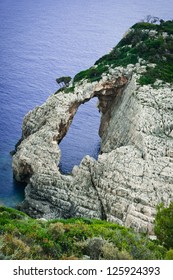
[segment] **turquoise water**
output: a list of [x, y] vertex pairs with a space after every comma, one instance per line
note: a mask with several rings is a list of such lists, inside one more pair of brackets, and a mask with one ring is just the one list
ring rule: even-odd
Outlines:
[[[0, 0], [0, 17], [1, 21], [0, 36], [0, 95], [1, 99], [0, 106], [0, 203], [14, 207], [23, 197], [24, 185], [14, 182], [11, 167], [11, 157], [9, 153], [21, 136], [21, 131], [22, 121], [25, 114], [36, 106], [42, 104], [47, 98], [51, 94], [57, 90], [58, 86], [55, 81], [57, 77], [65, 75], [73, 76], [78, 72], [91, 66], [98, 58], [106, 53], [114, 46], [115, 46], [129, 27], [149, 14], [165, 19], [172, 19], [173, 4], [173, 0], [155, 0], [151, 1], [143, 0], [139, 1], [135, 0], [90, 0], [86, 1], [82, 0], [36, 0]], [[61, 167], [63, 172], [69, 172], [74, 164], [78, 164], [83, 156], [87, 154], [96, 157], [99, 147], [99, 138], [97, 133], [99, 124], [99, 115], [95, 106], [94, 99], [91, 103], [81, 106], [67, 135], [61, 143], [62, 154]]]

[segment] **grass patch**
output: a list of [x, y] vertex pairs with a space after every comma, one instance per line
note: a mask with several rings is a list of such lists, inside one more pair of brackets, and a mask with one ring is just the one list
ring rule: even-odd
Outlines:
[[[143, 234], [138, 234], [131, 230], [119, 225], [100, 220], [83, 218], [75, 218], [64, 220], [64, 219], [44, 221], [33, 219], [22, 213], [14, 209], [0, 207], [0, 258], [3, 259], [82, 259], [87, 253], [90, 258], [105, 259], [109, 258], [116, 259], [122, 258], [133, 259], [164, 259], [166, 253], [166, 249], [155, 242], [151, 241]], [[98, 246], [99, 243], [99, 250], [93, 246]]]

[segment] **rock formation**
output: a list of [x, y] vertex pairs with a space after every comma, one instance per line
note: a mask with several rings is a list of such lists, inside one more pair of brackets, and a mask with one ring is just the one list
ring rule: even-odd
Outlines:
[[[13, 169], [15, 178], [19, 181], [24, 181], [28, 183], [25, 192], [25, 199], [19, 207], [33, 217], [39, 218], [84, 217], [104, 219], [118, 223], [133, 228], [138, 231], [152, 234], [153, 228], [153, 223], [157, 205], [162, 202], [167, 206], [173, 199], [173, 84], [156, 78], [153, 84], [142, 84], [139, 79], [147, 72], [147, 68], [151, 71], [157, 67], [157, 63], [152, 63], [137, 55], [137, 60], [124, 66], [108, 64], [105, 72], [101, 73], [99, 77], [92, 79], [85, 77], [78, 81], [73, 80], [67, 89], [63, 89], [49, 97], [45, 103], [27, 114], [23, 120], [22, 140], [13, 157]], [[66, 133], [79, 106], [96, 96], [99, 100], [99, 109], [101, 113], [101, 120], [99, 132], [101, 139], [101, 151], [97, 161], [87, 155], [78, 166], [74, 166], [71, 175], [61, 175], [58, 166], [60, 159], [60, 150], [58, 144]], [[145, 31], [140, 28], [141, 35], [147, 34], [147, 40], [156, 41], [161, 36], [165, 38], [173, 38], [173, 36], [162, 31], [153, 30], [150, 25]], [[128, 39], [129, 34], [133, 33], [132, 39], [138, 30], [131, 28], [124, 39]], [[92, 67], [92, 73], [97, 72], [101, 62]], [[111, 54], [121, 50], [126, 47], [119, 45]], [[126, 45], [130, 50], [133, 46]], [[133, 44], [138, 46], [139, 42]]]

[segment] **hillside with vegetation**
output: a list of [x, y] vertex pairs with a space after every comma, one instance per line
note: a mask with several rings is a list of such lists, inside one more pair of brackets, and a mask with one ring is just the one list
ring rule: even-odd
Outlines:
[[157, 241], [152, 241], [143, 234], [136, 233], [132, 230], [109, 222], [93, 219], [79, 219], [75, 218], [64, 220], [53, 220], [47, 221], [43, 219], [33, 219], [21, 212], [11, 208], [7, 208], [0, 206], [0, 259], [41, 259], [39, 260], [48, 259], [60, 259], [64, 260], [71, 259], [107, 259], [105, 260], [113, 259], [117, 260], [121, 259], [128, 260], [140, 260], [163, 259], [168, 258], [171, 252]]
[[[83, 79], [87, 79], [91, 81], [96, 81], [100, 80], [103, 73], [109, 73], [109, 67], [114, 68], [118, 66], [122, 66], [125, 67], [130, 64], [134, 64], [138, 63], [139, 59], [145, 60], [143, 64], [147, 66], [147, 70], [145, 74], [141, 75], [139, 82], [141, 85], [148, 84], [153, 84], [157, 79], [161, 80], [165, 82], [173, 82], [173, 21], [165, 21], [161, 20], [159, 24], [150, 23], [146, 22], [141, 22], [136, 24], [132, 26], [124, 36], [124, 38], [114, 47], [110, 53], [105, 55], [96, 61], [94, 66], [88, 69], [77, 74], [74, 78], [74, 82], [78, 82]], [[150, 67], [150, 64], [155, 64], [155, 67]]]
[[[57, 80], [62, 86], [45, 104], [35, 109], [25, 117], [23, 127], [23, 138], [13, 157], [13, 169], [15, 177], [18, 181], [27, 181], [25, 201], [20, 206], [29, 216], [14, 209], [0, 207], [0, 259], [131, 259], [135, 260], [146, 259], [173, 259], [173, 245], [172, 241], [173, 233], [173, 210], [172, 203], [168, 206], [160, 205], [156, 211], [156, 207], [161, 201], [165, 204], [169, 204], [173, 199], [172, 171], [173, 163], [172, 141], [173, 137], [172, 112], [173, 70], [173, 21], [165, 21], [161, 20], [159, 24], [144, 22], [137, 23], [131, 27], [117, 46], [108, 54], [97, 60], [94, 66], [77, 74], [71, 81], [69, 77], [62, 77]], [[102, 142], [102, 148], [99, 160], [95, 161], [88, 156], [84, 158], [79, 166], [75, 168], [73, 174], [66, 176], [60, 173], [57, 167], [57, 163], [60, 158], [60, 152], [57, 145], [65, 135], [79, 105], [94, 97], [100, 98], [100, 109], [102, 113], [102, 125], [109, 123], [109, 129], [103, 129], [104, 140]], [[156, 240], [149, 239], [149, 233], [153, 233], [153, 227], [155, 227]], [[110, 223], [111, 218], [114, 223]]]

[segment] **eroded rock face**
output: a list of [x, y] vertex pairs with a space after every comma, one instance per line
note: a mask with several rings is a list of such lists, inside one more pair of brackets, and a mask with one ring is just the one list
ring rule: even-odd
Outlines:
[[82, 85], [76, 86], [74, 93], [69, 93], [67, 94], [63, 91], [49, 97], [47, 101], [41, 106], [37, 107], [26, 115], [23, 122], [22, 135], [22, 143], [18, 146], [17, 151], [13, 158], [13, 169], [15, 177], [19, 181], [24, 181], [28, 182], [30, 177], [34, 174], [38, 173], [42, 173], [46, 170], [58, 172], [57, 166], [60, 160], [60, 150], [57, 144], [60, 142], [65, 135], [80, 104], [84, 103], [96, 96], [100, 99], [99, 108], [102, 114], [100, 134], [107, 130], [108, 122], [109, 124], [112, 104], [116, 97], [123, 89], [128, 82], [128, 79], [123, 75], [106, 82], [101, 81], [93, 83], [88, 83], [85, 81]]
[[[74, 216], [85, 217], [92, 217], [117, 222], [128, 227], [132, 227], [139, 231], [152, 233], [156, 205], [162, 202], [168, 205], [173, 198], [173, 110], [172, 85], [164, 84], [155, 90], [150, 86], [140, 86], [137, 82], [138, 74], [143, 70], [138, 62], [135, 73], [133, 69], [118, 67], [110, 72], [109, 79], [102, 78], [99, 82], [88, 83], [84, 81], [76, 85], [73, 93], [66, 94], [62, 92], [51, 96], [43, 105], [28, 113], [23, 122], [23, 128], [22, 141], [13, 157], [13, 166], [14, 174], [17, 180], [28, 182], [25, 194], [25, 199], [20, 208], [33, 217], [43, 217], [47, 219], [61, 217], [65, 218]], [[87, 155], [79, 165], [74, 167], [71, 175], [61, 175], [57, 166], [60, 159], [60, 150], [57, 144], [65, 134], [79, 105], [95, 96], [99, 97], [99, 109], [102, 113], [99, 133], [102, 139], [101, 146], [101, 153], [97, 161]]]

